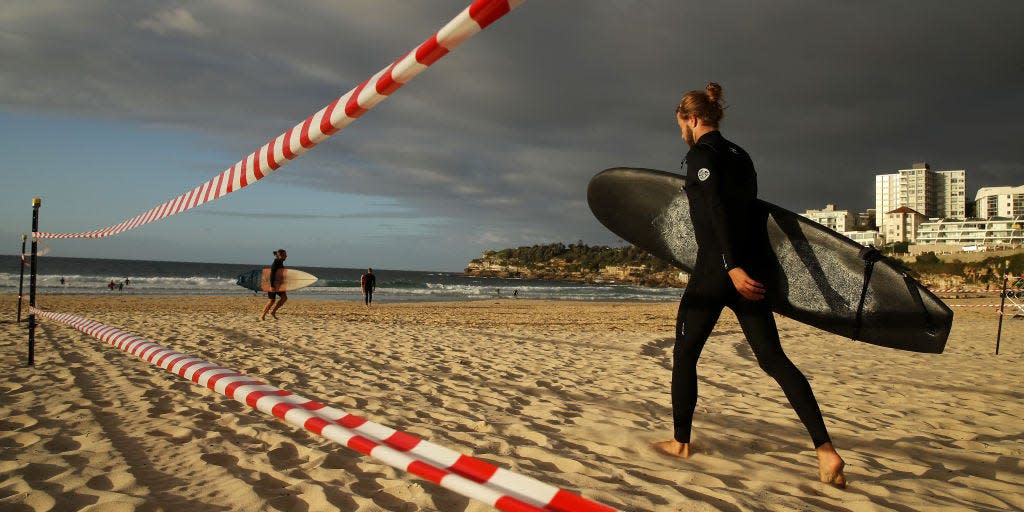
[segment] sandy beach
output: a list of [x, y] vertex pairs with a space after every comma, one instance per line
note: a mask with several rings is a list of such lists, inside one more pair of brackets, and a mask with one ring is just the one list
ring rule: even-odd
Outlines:
[[[273, 321], [255, 321], [265, 299], [254, 297], [150, 297], [97, 295], [40, 297], [40, 308], [87, 317], [239, 372], [622, 510], [680, 511], [795, 510], [1024, 510], [1024, 320], [1005, 318], [999, 356], [994, 355], [998, 317], [993, 307], [959, 307], [991, 303], [993, 299], [948, 300], [957, 313], [945, 354], [931, 355], [902, 352], [855, 342], [779, 317], [785, 350], [811, 381], [836, 446], [845, 459], [849, 488], [841, 491], [817, 482], [814, 448], [778, 386], [758, 368], [732, 314], [727, 311], [704, 350], [699, 369], [701, 389], [694, 427], [694, 457], [678, 461], [653, 453], [649, 443], [669, 437], [671, 428], [670, 371], [676, 303], [637, 304], [494, 300], [456, 303], [364, 304], [292, 299]], [[26, 367], [26, 325], [15, 323], [15, 297], [4, 295], [0, 337], [0, 511], [96, 510], [479, 511], [488, 507], [256, 411], [54, 321], [39, 320], [35, 367]]]

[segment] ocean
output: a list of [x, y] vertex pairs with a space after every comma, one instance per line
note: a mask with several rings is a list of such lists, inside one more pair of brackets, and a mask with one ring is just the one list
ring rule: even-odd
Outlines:
[[[235, 284], [236, 275], [270, 265], [150, 261], [57, 257], [44, 256], [37, 257], [37, 295], [56, 294], [215, 295], [251, 295], [255, 293]], [[675, 301], [682, 295], [682, 288], [653, 288], [605, 283], [583, 283], [559, 281], [470, 277], [459, 273], [375, 269], [377, 285], [374, 302], [456, 301], [509, 298], [557, 300], [652, 302]], [[289, 264], [288, 267], [309, 272], [320, 279], [312, 286], [288, 293], [290, 297], [329, 300], [360, 300], [359, 279], [365, 269], [310, 267]], [[18, 255], [0, 256], [0, 293], [18, 294], [20, 266]], [[24, 294], [29, 294], [29, 267], [25, 265]], [[112, 281], [119, 285], [127, 280], [128, 286], [110, 291], [107, 286]]]

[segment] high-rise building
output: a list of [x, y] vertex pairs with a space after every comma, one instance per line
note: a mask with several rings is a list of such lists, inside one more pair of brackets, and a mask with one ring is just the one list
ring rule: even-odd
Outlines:
[[876, 175], [875, 212], [876, 212], [875, 227], [881, 229], [884, 225], [885, 214], [890, 211], [894, 210], [900, 206], [899, 195], [899, 174], [887, 174], [885, 175]]
[[937, 171], [935, 192], [937, 217], [942, 218], [965, 219], [968, 213], [966, 206], [966, 170], [950, 170], [948, 171]]
[[996, 217], [1008, 218], [1024, 216], [1024, 185], [1015, 187], [1006, 186], [1002, 187], [984, 187], [978, 190], [975, 200], [976, 210], [975, 214], [977, 218], [984, 219]]
[[910, 169], [902, 169], [893, 174], [876, 175], [876, 226], [883, 228], [888, 217], [884, 214], [903, 207], [907, 207], [929, 218], [957, 218], [962, 219], [966, 217], [966, 170], [954, 170], [932, 171], [927, 163], [914, 163]]

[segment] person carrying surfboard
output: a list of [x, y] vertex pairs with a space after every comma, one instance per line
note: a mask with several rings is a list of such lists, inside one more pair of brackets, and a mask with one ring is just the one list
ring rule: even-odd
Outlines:
[[711, 82], [704, 89], [685, 93], [676, 110], [676, 119], [683, 139], [690, 147], [683, 163], [686, 172], [685, 187], [698, 248], [694, 270], [680, 302], [677, 318], [671, 391], [674, 426], [673, 439], [655, 443], [655, 448], [669, 455], [686, 458], [691, 454], [690, 434], [697, 397], [697, 364], [700, 353], [725, 306], [733, 310], [761, 368], [777, 381], [811, 437], [818, 458], [820, 481], [841, 488], [845, 487], [844, 462], [832, 445], [820, 410], [808, 381], [783, 351], [773, 313], [764, 295], [770, 291], [765, 284], [776, 263], [769, 244], [766, 222], [767, 212], [758, 206], [756, 174], [751, 158], [742, 148], [724, 138], [717, 127], [724, 114], [721, 85]]
[[368, 306], [372, 303], [373, 295], [376, 285], [376, 278], [373, 272], [372, 268], [368, 268], [367, 272], [361, 276], [361, 289], [364, 295], [364, 304]]
[[263, 321], [268, 313], [276, 320], [276, 311], [280, 309], [287, 300], [287, 293], [284, 291], [274, 291], [278, 284], [277, 275], [280, 270], [284, 269], [284, 262], [287, 257], [287, 252], [283, 249], [279, 249], [273, 252], [275, 259], [271, 266], [270, 276], [271, 290], [267, 294], [269, 300], [260, 316], [260, 320]]

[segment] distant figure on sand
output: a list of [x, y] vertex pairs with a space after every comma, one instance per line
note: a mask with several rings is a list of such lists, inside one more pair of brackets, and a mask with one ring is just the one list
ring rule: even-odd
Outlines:
[[284, 268], [284, 262], [288, 256], [284, 249], [279, 249], [273, 252], [275, 258], [271, 268], [270, 276], [271, 290], [267, 295], [269, 300], [260, 316], [260, 320], [263, 321], [268, 313], [276, 320], [276, 312], [284, 305], [287, 300], [287, 294], [283, 291], [274, 291], [278, 283], [277, 273]]
[[365, 305], [370, 305], [372, 302], [373, 294], [376, 284], [376, 278], [373, 272], [372, 268], [368, 268], [367, 273], [363, 274], [360, 279], [361, 289], [364, 295], [364, 301]]
[[820, 481], [841, 488], [845, 487], [844, 462], [833, 447], [819, 408], [808, 381], [782, 350], [773, 313], [765, 298], [766, 290], [764, 279], [771, 275], [775, 262], [770, 248], [766, 226], [766, 211], [758, 207], [756, 174], [751, 158], [742, 148], [724, 138], [717, 127], [723, 115], [721, 86], [712, 82], [702, 91], [691, 91], [683, 97], [676, 110], [676, 118], [683, 139], [690, 147], [683, 163], [686, 172], [685, 187], [698, 248], [694, 270], [680, 302], [677, 319], [671, 389], [674, 425], [674, 438], [654, 444], [656, 449], [670, 455], [685, 458], [691, 454], [690, 434], [697, 397], [697, 360], [724, 307], [733, 310], [760, 366], [777, 381], [811, 437], [818, 459]]

